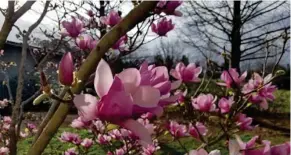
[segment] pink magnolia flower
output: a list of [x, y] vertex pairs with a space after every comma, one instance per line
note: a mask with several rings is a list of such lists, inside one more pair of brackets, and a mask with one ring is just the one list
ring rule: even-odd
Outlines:
[[20, 135], [21, 138], [25, 138], [28, 137], [29, 133], [27, 132], [23, 132], [21, 131], [19, 135]]
[[78, 37], [77, 36], [76, 43], [77, 45], [80, 49], [85, 50], [91, 50], [96, 47], [97, 43], [97, 40], [93, 40], [91, 36], [89, 35], [83, 35]]
[[85, 121], [80, 118], [82, 117], [78, 117], [78, 118], [73, 120], [71, 124], [71, 127], [78, 129], [81, 129], [89, 126], [91, 123], [90, 121]]
[[36, 129], [36, 125], [32, 123], [27, 123], [27, 128], [32, 131], [34, 129]]
[[6, 107], [9, 103], [10, 102], [6, 99], [1, 100], [3, 101], [0, 100], [0, 109], [2, 109]]
[[60, 138], [61, 141], [66, 142], [70, 142], [74, 144], [79, 145], [82, 141], [79, 135], [77, 134], [72, 133], [68, 132], [63, 132]]
[[86, 138], [82, 141], [81, 145], [85, 148], [87, 149], [90, 148], [93, 144], [93, 140], [91, 139]]
[[100, 22], [104, 24], [112, 27], [119, 23], [121, 21], [121, 17], [120, 17], [119, 13], [114, 10], [110, 11], [108, 15], [104, 17], [102, 17], [99, 19], [102, 21]]
[[218, 103], [218, 107], [220, 108], [222, 114], [223, 113], [228, 113], [229, 112], [231, 107], [234, 102], [233, 99], [233, 97], [231, 97], [228, 99], [227, 99], [223, 97], [223, 98], [220, 99]]
[[183, 2], [182, 0], [173, 1], [161, 0], [160, 0], [158, 4], [157, 5], [156, 12], [158, 13], [163, 12], [167, 15], [183, 16], [182, 15], [182, 13], [181, 12], [176, 10], [176, 8], [180, 6]]
[[264, 146], [259, 148], [255, 146], [256, 141], [258, 141], [258, 136], [253, 137], [252, 139], [247, 142], [243, 142], [238, 135], [235, 140], [230, 140], [229, 143], [229, 153], [232, 155], [238, 154], [249, 155], [289, 155], [290, 153], [290, 144], [291, 143], [287, 142], [286, 143], [273, 146], [271, 146], [271, 142], [267, 140], [263, 140], [261, 141]]
[[203, 149], [198, 149], [200, 150], [191, 150], [188, 155], [220, 155], [221, 154], [219, 150], [214, 150], [208, 153], [207, 152], [207, 151]]
[[263, 109], [268, 109], [268, 104], [267, 100], [273, 101], [275, 98], [273, 92], [277, 89], [276, 86], [272, 85], [272, 84], [270, 81], [272, 77], [272, 75], [271, 74], [267, 75], [264, 79], [257, 73], [253, 73], [253, 78], [248, 81], [248, 83], [243, 86], [242, 92], [246, 94], [249, 94], [249, 92], [251, 96], [249, 98], [250, 102], [257, 103], [261, 105], [259, 106]]
[[62, 58], [59, 65], [59, 77], [58, 75], [60, 83], [67, 86], [71, 86], [73, 82], [74, 79], [73, 74], [74, 69], [73, 60], [72, 56], [70, 52], [67, 52]]
[[141, 85], [141, 74], [137, 69], [133, 68], [126, 69], [113, 77], [111, 70], [108, 64], [102, 59], [99, 63], [96, 71], [94, 83], [95, 89], [100, 99], [98, 102], [97, 98], [89, 94], [76, 95], [74, 99], [74, 103], [77, 108], [79, 112], [79, 116], [83, 119], [87, 121], [92, 120], [98, 118], [101, 120], [108, 121], [112, 123], [117, 124], [127, 129], [131, 130], [134, 134], [140, 138], [141, 142], [151, 143], [151, 139], [150, 135], [147, 130], [143, 125], [136, 121], [131, 118], [134, 116], [139, 116], [144, 113], [148, 112], [152, 112], [158, 116], [162, 114], [162, 108], [158, 105], [160, 98], [160, 93], [158, 89], [153, 87], [149, 85]]
[[115, 150], [115, 155], [125, 155], [126, 153], [124, 149], [122, 148], [118, 148], [120, 149]]
[[0, 50], [0, 56], [3, 56], [4, 54], [4, 50], [2, 50], [4, 49]]
[[175, 69], [172, 69], [170, 72], [171, 75], [178, 80], [180, 80], [186, 82], [198, 82], [201, 80], [197, 77], [201, 74], [202, 71], [202, 68], [200, 67], [195, 67], [197, 66], [193, 63], [188, 64], [190, 65], [185, 66], [184, 63], [180, 62], [176, 65]]
[[204, 112], [212, 112], [216, 110], [216, 104], [215, 106], [216, 97], [214, 98], [212, 94], [201, 94], [196, 98], [192, 99], [192, 106], [197, 110]]
[[79, 37], [77, 36], [86, 29], [82, 28], [84, 27], [84, 25], [82, 21], [74, 17], [71, 18], [73, 19], [69, 22], [70, 21], [63, 21], [62, 24], [64, 28], [61, 32], [62, 35], [65, 36], [69, 36], [73, 38]]
[[8, 147], [0, 147], [0, 155], [9, 155], [9, 151], [10, 152]]
[[144, 126], [148, 131], [150, 134], [154, 134], [154, 130], [155, 128], [154, 124], [151, 124], [148, 119], [145, 119], [139, 118], [137, 121], [143, 125], [144, 125]]
[[120, 140], [123, 138], [121, 133], [118, 129], [114, 129], [110, 131], [109, 134], [113, 139]]
[[88, 10], [87, 13], [88, 16], [90, 17], [94, 17], [95, 14], [94, 13], [92, 10]]
[[160, 96], [159, 105], [163, 107], [164, 106], [175, 103], [179, 98], [182, 95], [180, 94], [176, 94], [172, 96], [170, 96], [170, 91], [176, 89], [180, 86], [181, 82], [182, 81], [176, 81], [172, 83], [169, 81], [169, 77], [168, 70], [165, 66], [161, 66], [155, 67], [154, 65], [150, 65], [150, 67], [146, 61], [144, 61], [141, 65], [139, 70], [141, 75], [141, 85], [150, 85], [159, 90], [162, 96]]
[[240, 128], [242, 130], [251, 130], [255, 127], [250, 125], [253, 123], [252, 122], [253, 119], [251, 117], [247, 117], [246, 114], [243, 114], [241, 113], [237, 115], [237, 118], [236, 123]]
[[68, 149], [67, 151], [65, 151], [64, 155], [77, 155], [79, 153], [74, 149], [76, 148], [72, 148]]
[[168, 130], [170, 131], [171, 135], [175, 137], [176, 138], [178, 138], [183, 137], [187, 135], [187, 129], [185, 125], [180, 124], [175, 121], [171, 121], [169, 125], [168, 126]]
[[174, 94], [181, 94], [179, 98], [178, 99], [178, 103], [183, 103], [185, 100], [185, 98], [187, 94], [188, 90], [186, 89], [183, 93], [181, 90], [177, 90]]
[[143, 147], [142, 149], [142, 153], [140, 154], [145, 155], [154, 155], [155, 152], [160, 149], [160, 147], [155, 145], [148, 145], [147, 147]]
[[171, 19], [167, 20], [167, 19], [165, 16], [162, 20], [158, 21], [158, 23], [157, 24], [153, 23], [151, 26], [152, 31], [160, 36], [167, 36], [167, 33], [172, 30], [174, 29], [174, 24], [172, 24], [172, 20]]
[[6, 123], [3, 123], [2, 126], [3, 129], [7, 131], [10, 129], [10, 124]]
[[[200, 138], [199, 134], [200, 133], [203, 137], [204, 136], [206, 135], [208, 130], [207, 130], [206, 126], [202, 123], [200, 122], [196, 122], [195, 127], [196, 125], [196, 129], [190, 122], [189, 126], [188, 131], [191, 136], [195, 138], [200, 139]], [[199, 133], [197, 132], [199, 131]]]
[[240, 77], [239, 74], [236, 70], [235, 68], [231, 68], [227, 71], [223, 71], [220, 77], [223, 82], [224, 80], [224, 83], [217, 83], [218, 85], [225, 86], [229, 88], [231, 88], [235, 83], [238, 86], [244, 81], [247, 75], [247, 72], [244, 72]]
[[97, 141], [98, 143], [104, 145], [102, 144], [107, 144], [111, 141], [111, 137], [107, 135], [98, 134], [97, 139]]
[[3, 122], [9, 124], [11, 124], [12, 120], [11, 117], [7, 116], [4, 116], [3, 118]]
[[141, 114], [141, 118], [146, 119], [152, 119], [154, 116], [155, 115], [149, 112], [148, 112], [146, 113], [142, 115]]
[[127, 35], [125, 35], [121, 37], [112, 47], [112, 49], [122, 51], [126, 50], [125, 49], [125, 45], [127, 42], [127, 38], [128, 40]]
[[[98, 120], [96, 121], [93, 122], [93, 123], [97, 131], [102, 132], [105, 130], [105, 125], [101, 122], [103, 121]], [[81, 117], [79, 117], [83, 120], [81, 121], [84, 121]]]

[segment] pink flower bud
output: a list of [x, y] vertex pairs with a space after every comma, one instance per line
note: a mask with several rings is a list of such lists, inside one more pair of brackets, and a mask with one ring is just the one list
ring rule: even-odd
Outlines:
[[91, 139], [86, 138], [82, 141], [81, 145], [87, 149], [91, 147], [93, 144], [93, 140]]
[[169, 20], [168, 21], [166, 17], [161, 20], [157, 22], [159, 23], [155, 24], [153, 23], [151, 26], [152, 31], [160, 36], [167, 36], [166, 34], [170, 31], [174, 29], [174, 24], [172, 24], [172, 20], [171, 19]]
[[59, 79], [60, 83], [67, 86], [71, 86], [73, 82], [74, 76], [73, 78], [73, 73], [74, 69], [73, 60], [72, 56], [70, 52], [67, 52], [62, 58], [59, 65]]
[[193, 99], [192, 100], [192, 105], [195, 109], [200, 111], [203, 112], [211, 112], [215, 111], [216, 107], [215, 103], [214, 102], [216, 101], [216, 97], [215, 99], [212, 94], [200, 94], [197, 98]]
[[221, 98], [219, 101], [218, 105], [221, 110], [221, 113], [228, 113], [229, 112], [231, 107], [234, 102], [232, 97], [228, 99], [224, 98]]
[[77, 155], [79, 153], [74, 149], [76, 148], [71, 148], [67, 150], [64, 154], [65, 155]]

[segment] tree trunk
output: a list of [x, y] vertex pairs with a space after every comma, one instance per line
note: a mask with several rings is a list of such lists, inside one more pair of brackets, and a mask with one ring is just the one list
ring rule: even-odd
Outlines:
[[240, 67], [241, 49], [240, 50], [241, 42], [241, 36], [240, 31], [242, 22], [241, 21], [240, 5], [240, 1], [234, 1], [233, 19], [232, 24], [233, 22], [233, 25], [231, 35], [231, 66], [232, 68], [236, 68], [239, 73], [240, 71]]
[[13, 24], [10, 20], [10, 19], [5, 18], [5, 20], [1, 29], [0, 34], [0, 49], [4, 49], [4, 46], [8, 36], [11, 30], [12, 30]]

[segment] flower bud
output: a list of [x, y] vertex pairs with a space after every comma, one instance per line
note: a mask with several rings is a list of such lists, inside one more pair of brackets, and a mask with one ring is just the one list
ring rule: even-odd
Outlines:
[[71, 86], [73, 82], [74, 77], [73, 76], [74, 65], [73, 64], [73, 60], [72, 56], [70, 52], [67, 52], [62, 58], [59, 65], [59, 79], [60, 83], [67, 86]]
[[277, 70], [275, 74], [278, 76], [281, 75], [285, 75], [287, 73], [283, 70]]

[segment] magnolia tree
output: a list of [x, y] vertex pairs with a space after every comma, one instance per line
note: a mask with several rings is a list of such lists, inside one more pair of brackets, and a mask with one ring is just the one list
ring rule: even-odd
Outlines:
[[[141, 36], [139, 30], [142, 23], [159, 37], [167, 37], [167, 33], [173, 29], [175, 23], [171, 22], [170, 16], [182, 16], [182, 12], [178, 11], [182, 1], [151, 1], [137, 2], [133, 1], [135, 7], [123, 18], [118, 11], [114, 9], [103, 12], [103, 16], [93, 10], [88, 10], [89, 21], [77, 15], [62, 21], [61, 38], [72, 42], [72, 46], [77, 47], [79, 54], [74, 51], [65, 53], [58, 66], [58, 75], [61, 91], [52, 89], [44, 73], [41, 73], [41, 84], [43, 93], [33, 101], [38, 104], [46, 97], [54, 100], [52, 106], [43, 121], [37, 129], [33, 124], [27, 124], [27, 132], [21, 134], [22, 138], [36, 132], [35, 139], [28, 153], [33, 155], [42, 153], [65, 119], [70, 107], [75, 106], [78, 110], [79, 117], [71, 122], [71, 127], [90, 133], [88, 137], [82, 138], [78, 133], [64, 132], [59, 138], [62, 143], [69, 143], [75, 146], [63, 152], [67, 155], [86, 154], [93, 145], [98, 145], [109, 155], [138, 154], [151, 155], [160, 149], [159, 142], [161, 136], [167, 135], [179, 143], [185, 154], [195, 155], [220, 154], [220, 150], [209, 150], [210, 146], [224, 140], [227, 142], [229, 153], [233, 155], [244, 154], [270, 155], [275, 154], [285, 155], [290, 154], [290, 142], [278, 145], [272, 145], [270, 141], [262, 139], [259, 135], [246, 142], [242, 141], [237, 132], [252, 130], [257, 127], [252, 125], [252, 118], [243, 113], [246, 108], [256, 106], [262, 109], [267, 109], [269, 102], [273, 101], [276, 88], [271, 81], [283, 73], [279, 72], [264, 76], [254, 73], [247, 78], [247, 71], [241, 75], [235, 70], [231, 68], [222, 72], [220, 79], [216, 84], [224, 93], [210, 93], [202, 89], [208, 86], [207, 79], [202, 68], [192, 63], [186, 65], [180, 62], [170, 71], [164, 66], [149, 65], [145, 60], [138, 68], [126, 68], [122, 72], [113, 74], [109, 64], [111, 59], [104, 54], [111, 49], [118, 50], [120, 57], [129, 53], [143, 45], [147, 32]], [[201, 145], [196, 148], [186, 148], [180, 139], [185, 137], [191, 137]], [[182, 119], [165, 119], [164, 114], [173, 107], [178, 109]], [[83, 93], [84, 88], [92, 77], [95, 93], [91, 94]], [[2, 140], [3, 146], [0, 150], [0, 154], [8, 154], [9, 150], [6, 147], [9, 142], [9, 138]], [[4, 117], [1, 122], [1, 131], [11, 124], [9, 117]], [[136, 38], [127, 33], [133, 28], [137, 28]], [[210, 130], [210, 125], [215, 125], [217, 129]], [[143, 38], [138, 44], [135, 40], [139, 37]], [[98, 10], [106, 5], [103, 1]], [[91, 34], [93, 30], [98, 31], [97, 35]], [[1, 104], [6, 105], [7, 101], [2, 100]]]

